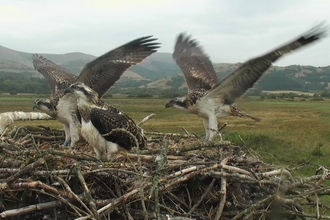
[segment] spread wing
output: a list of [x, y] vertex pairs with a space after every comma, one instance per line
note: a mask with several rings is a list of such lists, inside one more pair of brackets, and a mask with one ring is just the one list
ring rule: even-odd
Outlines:
[[202, 49], [195, 40], [193, 40], [181, 33], [178, 37], [175, 46], [174, 51], [172, 56], [175, 61], [180, 67], [185, 77], [186, 81], [188, 85], [189, 91], [194, 90], [202, 89], [209, 90], [215, 87], [218, 83], [218, 79], [211, 61], [208, 56], [204, 53]]
[[[144, 137], [141, 132], [141, 130], [129, 116], [115, 108], [110, 106], [109, 105], [107, 110], [98, 108], [95, 108], [91, 110], [90, 118], [93, 125], [97, 128], [101, 135], [103, 135], [106, 140], [116, 143], [122, 147], [128, 150], [136, 145], [134, 137], [136, 137], [139, 143], [139, 147], [144, 147], [146, 143]], [[113, 130], [118, 128], [123, 130]], [[129, 132], [134, 136], [133, 138], [128, 132]], [[108, 134], [112, 131], [114, 131], [110, 134]]]
[[241, 96], [250, 88], [255, 84], [266, 70], [278, 59], [284, 55], [318, 40], [325, 35], [326, 30], [322, 23], [316, 26], [301, 36], [294, 40], [262, 56], [257, 57], [248, 61], [243, 64], [236, 70], [228, 76], [219, 82], [219, 85], [213, 90], [206, 95], [205, 98], [220, 98], [224, 103], [228, 104], [232, 104], [235, 100], [237, 98]]
[[33, 54], [32, 59], [33, 64], [35, 69], [45, 77], [51, 89], [52, 94], [56, 93], [59, 90], [63, 90], [73, 83], [77, 77], [66, 69], [56, 64], [40, 55], [36, 54]]
[[90, 87], [99, 94], [99, 97], [102, 97], [107, 91], [120, 77], [124, 72], [127, 69], [131, 66], [140, 63], [144, 59], [156, 51], [157, 48], [159, 48], [159, 43], [154, 42], [156, 39], [151, 36], [139, 38], [117, 48], [103, 55], [88, 63], [84, 68], [76, 81], [84, 83]]

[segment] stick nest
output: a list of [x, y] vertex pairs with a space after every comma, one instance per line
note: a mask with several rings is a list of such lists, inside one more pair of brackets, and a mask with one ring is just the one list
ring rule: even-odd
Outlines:
[[246, 147], [237, 146], [229, 142], [221, 141], [205, 144], [197, 138], [189, 135], [154, 133], [147, 133], [148, 145], [146, 149], [134, 149], [130, 152], [113, 155], [112, 161], [98, 161], [92, 148], [82, 140], [75, 150], [61, 146], [64, 136], [63, 131], [32, 127], [21, 127], [10, 130], [3, 134], [0, 144], [1, 171], [0, 176], [0, 218], [13, 219], [175, 219], [296, 219], [324, 218], [330, 219], [326, 214], [328, 207], [321, 203], [321, 197], [330, 194], [330, 188], [324, 184], [330, 174], [326, 168], [320, 167], [314, 176], [293, 179], [288, 169], [264, 163]]

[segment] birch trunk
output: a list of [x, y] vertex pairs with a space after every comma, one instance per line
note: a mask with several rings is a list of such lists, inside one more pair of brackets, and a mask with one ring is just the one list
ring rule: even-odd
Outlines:
[[1, 134], [5, 131], [6, 127], [10, 125], [16, 121], [25, 120], [43, 120], [54, 119], [48, 115], [44, 113], [36, 112], [28, 112], [16, 111], [14, 112], [8, 112], [0, 113], [0, 134]]

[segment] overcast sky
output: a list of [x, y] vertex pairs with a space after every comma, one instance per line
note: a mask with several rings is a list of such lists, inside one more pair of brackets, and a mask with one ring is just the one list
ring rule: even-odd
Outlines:
[[[19, 51], [33, 53], [47, 53], [60, 54], [72, 52], [81, 52], [98, 56], [127, 42], [139, 37], [150, 35], [157, 37], [162, 44], [160, 52], [172, 52], [176, 36], [181, 32], [185, 32], [196, 38], [214, 63], [230, 63], [243, 62], [249, 59], [262, 54], [302, 34], [318, 23], [326, 21], [330, 27], [330, 0], [324, 0], [198, 0], [92, 0], [88, 1], [82, 0], [0, 0], [0, 45]], [[283, 58], [275, 64], [282, 66], [294, 64], [321, 66], [330, 66], [330, 36], [314, 44]]]

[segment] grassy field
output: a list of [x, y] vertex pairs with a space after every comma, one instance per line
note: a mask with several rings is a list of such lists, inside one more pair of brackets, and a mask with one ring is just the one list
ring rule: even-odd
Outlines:
[[[218, 119], [219, 123], [228, 123], [223, 132], [223, 139], [230, 140], [240, 145], [245, 145], [253, 150], [262, 157], [264, 161], [286, 167], [293, 168], [301, 164], [306, 164], [301, 170], [294, 171], [294, 175], [312, 175], [319, 164], [330, 168], [330, 162], [329, 158], [330, 152], [330, 100], [320, 101], [280, 101], [276, 100], [272, 101], [264, 101], [252, 99], [243, 99], [236, 102], [239, 108], [252, 115], [261, 119], [259, 123], [246, 118], [230, 117]], [[167, 100], [161, 99], [134, 99], [112, 98], [105, 101], [122, 110], [132, 117], [135, 121], [139, 121], [146, 116], [152, 113], [157, 115], [142, 126], [145, 130], [150, 131], [183, 133], [182, 127], [186, 128], [189, 132], [194, 132], [199, 135], [204, 135], [204, 130], [201, 119], [194, 115], [184, 113], [175, 109], [165, 109], [164, 106]], [[33, 101], [38, 97], [34, 95], [14, 96], [1, 95], [0, 98], [0, 112], [15, 111], [32, 111]], [[12, 125], [16, 126], [27, 125], [42, 125], [54, 128], [62, 128], [61, 124], [56, 121], [48, 120], [50, 121], [35, 121], [19, 122]]]

